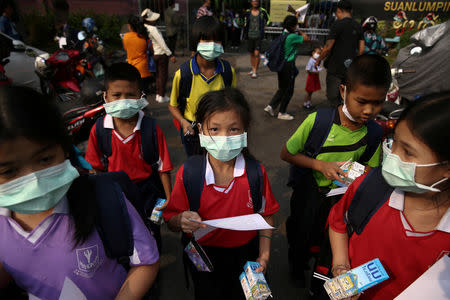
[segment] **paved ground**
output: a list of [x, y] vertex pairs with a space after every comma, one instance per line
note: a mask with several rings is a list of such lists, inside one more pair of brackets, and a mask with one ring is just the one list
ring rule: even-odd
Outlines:
[[[276, 227], [274, 234], [268, 280], [275, 299], [290, 300], [307, 299], [305, 289], [295, 287], [288, 274], [287, 253], [287, 246], [284, 223], [289, 213], [289, 199], [291, 191], [286, 185], [288, 173], [288, 165], [279, 158], [281, 147], [293, 133], [309, 112], [305, 111], [301, 106], [303, 102], [306, 73], [301, 71], [296, 81], [295, 92], [288, 109], [289, 113], [295, 115], [295, 121], [282, 121], [265, 115], [263, 109], [271, 99], [277, 88], [276, 74], [269, 71], [267, 67], [262, 67], [258, 79], [251, 79], [247, 74], [250, 68], [248, 55], [243, 53], [234, 53], [225, 56], [235, 68], [238, 78], [238, 88], [243, 91], [252, 107], [253, 121], [249, 134], [250, 151], [261, 161], [267, 170], [273, 192], [281, 207], [280, 211], [275, 215]], [[163, 224], [163, 243], [161, 275], [161, 300], [178, 299], [193, 299], [192, 292], [185, 289], [184, 273], [180, 256], [182, 250], [179, 241], [179, 235], [171, 232]], [[186, 157], [166, 105], [161, 104], [151, 101], [151, 111], [164, 131], [175, 170], [182, 164]], [[325, 106], [325, 94], [323, 90], [313, 95], [313, 105]], [[304, 70], [308, 57], [302, 56], [297, 58], [297, 65], [299, 69]], [[186, 60], [186, 57], [179, 57], [176, 64], [170, 64], [169, 74], [173, 74], [180, 63]], [[325, 84], [324, 74], [321, 74], [322, 88]]]

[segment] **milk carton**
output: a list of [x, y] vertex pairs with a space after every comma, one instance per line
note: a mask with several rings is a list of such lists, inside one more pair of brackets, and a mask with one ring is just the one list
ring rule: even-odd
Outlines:
[[255, 299], [260, 299], [264, 300], [271, 296], [271, 292], [268, 285], [263, 273], [254, 271], [261, 266], [258, 262], [254, 262], [248, 261], [244, 266], [245, 275], [246, 275], [252, 294]]
[[389, 277], [378, 258], [375, 259], [353, 269], [343, 274], [329, 280], [325, 282], [324, 287], [331, 300], [337, 300], [342, 299], [356, 295], [389, 278]]
[[243, 291], [245, 295], [246, 300], [255, 300], [251, 291], [250, 286], [248, 282], [247, 278], [244, 272], [242, 272], [239, 277]]
[[346, 161], [340, 168], [346, 173], [346, 177], [340, 176], [345, 182], [345, 184], [337, 180], [332, 181], [334, 184], [342, 187], [351, 184], [355, 179], [364, 174], [365, 170], [365, 166], [357, 162], [352, 162], [351, 158], [350, 160]]
[[150, 217], [150, 220], [156, 224], [160, 225], [163, 222], [162, 213], [164, 211], [158, 210], [155, 209], [158, 208], [162, 206], [166, 201], [166, 199], [164, 199], [158, 198], [155, 206]]

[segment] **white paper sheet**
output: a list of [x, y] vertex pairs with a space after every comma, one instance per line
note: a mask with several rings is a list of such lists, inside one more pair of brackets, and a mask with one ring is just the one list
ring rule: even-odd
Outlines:
[[326, 194], [327, 197], [331, 197], [331, 196], [343, 194], [347, 191], [348, 187], [339, 187], [341, 188], [337, 188], [330, 190], [330, 192]]
[[239, 216], [235, 217], [225, 218], [210, 220], [200, 222], [191, 219], [191, 220], [199, 223], [207, 225], [207, 227], [198, 230], [194, 232], [195, 239], [199, 239], [206, 234], [217, 228], [241, 231], [257, 230], [272, 229], [276, 229], [269, 225], [260, 214], [250, 214], [248, 215]]
[[298, 20], [299, 23], [303, 23], [305, 20], [306, 15], [309, 5], [310, 4], [306, 4], [296, 10], [297, 13], [299, 13]]
[[431, 267], [398, 296], [394, 300], [405, 300], [434, 299], [432, 300], [450, 299], [450, 256], [445, 255]]

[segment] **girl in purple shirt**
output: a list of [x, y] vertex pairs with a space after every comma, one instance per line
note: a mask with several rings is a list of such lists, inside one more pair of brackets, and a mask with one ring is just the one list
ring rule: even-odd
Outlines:
[[40, 94], [33, 90], [23, 87], [0, 87], [0, 291], [14, 281], [21, 288], [27, 292], [30, 299], [142, 299], [154, 281], [159, 268], [159, 256], [155, 241], [146, 228], [133, 206], [126, 200], [134, 241], [134, 250], [130, 260], [130, 268], [128, 272], [117, 261], [106, 256], [102, 241], [95, 227], [96, 207], [88, 190], [82, 189], [87, 197], [73, 197], [80, 193], [83, 179], [68, 159], [71, 154], [71, 144], [58, 109]]

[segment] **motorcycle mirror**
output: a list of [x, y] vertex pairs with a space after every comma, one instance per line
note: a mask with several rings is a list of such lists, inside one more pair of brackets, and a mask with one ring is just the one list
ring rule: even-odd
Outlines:
[[80, 33], [79, 31], [77, 35], [78, 39], [78, 40], [82, 41], [86, 39], [87, 37], [87, 36], [86, 32], [82, 31], [80, 31]]
[[422, 47], [418, 46], [413, 48], [410, 51], [410, 55], [413, 56], [419, 56], [422, 52]]

